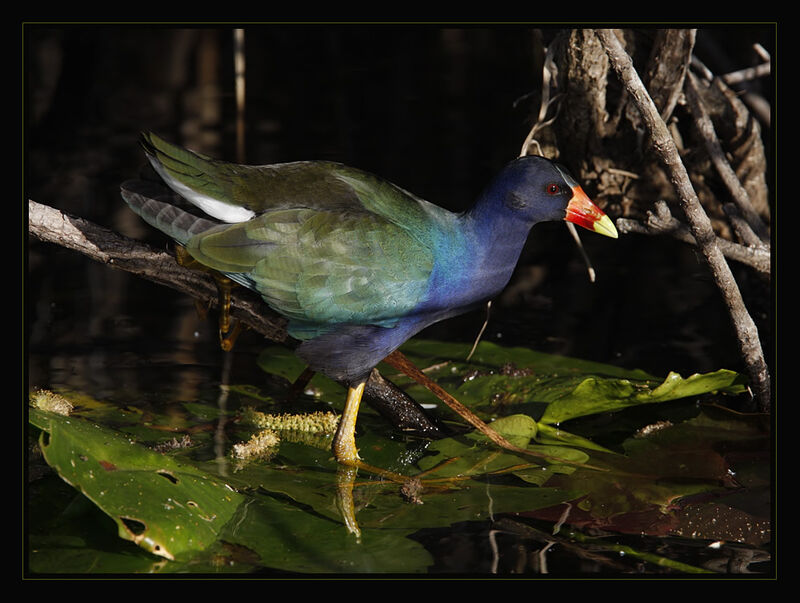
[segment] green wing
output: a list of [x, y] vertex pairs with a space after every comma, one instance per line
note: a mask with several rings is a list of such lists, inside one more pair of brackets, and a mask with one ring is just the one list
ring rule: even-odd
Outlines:
[[217, 160], [172, 144], [149, 132], [142, 135], [142, 144], [152, 164], [168, 185], [191, 202], [204, 209], [209, 201], [224, 207], [245, 208], [256, 214], [277, 209], [296, 208], [312, 208], [330, 211], [363, 211], [374, 212], [384, 216], [404, 216], [409, 212], [417, 212], [424, 218], [424, 211], [417, 205], [428, 203], [419, 200], [400, 188], [371, 174], [335, 162], [319, 161], [307, 161], [258, 166], [241, 165]]
[[[301, 340], [313, 337], [341, 323], [393, 326], [400, 318], [413, 311], [425, 297], [434, 263], [434, 251], [441, 227], [452, 222], [452, 214], [414, 196], [391, 183], [366, 172], [331, 162], [300, 162], [261, 166], [245, 166], [223, 162], [177, 147], [151, 134], [144, 134], [142, 142], [154, 167], [174, 190], [215, 217], [234, 223], [216, 226], [189, 239], [186, 248], [200, 262], [259, 292], [275, 310], [290, 318], [290, 332]], [[235, 213], [243, 207], [252, 215]]]
[[371, 324], [389, 327], [414, 309], [425, 296], [434, 261], [433, 252], [405, 230], [373, 214], [329, 212], [301, 208], [267, 212], [247, 222], [213, 228], [190, 239], [186, 248], [198, 261], [259, 292], [270, 306], [290, 319], [290, 332], [295, 338], [306, 339], [319, 335], [340, 323]]

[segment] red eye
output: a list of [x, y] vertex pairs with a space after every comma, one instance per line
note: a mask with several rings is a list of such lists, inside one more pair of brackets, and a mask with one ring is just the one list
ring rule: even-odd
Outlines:
[[556, 183], [551, 183], [547, 185], [546, 186], [546, 190], [547, 194], [551, 195], [555, 195], [560, 193], [561, 191], [561, 187]]

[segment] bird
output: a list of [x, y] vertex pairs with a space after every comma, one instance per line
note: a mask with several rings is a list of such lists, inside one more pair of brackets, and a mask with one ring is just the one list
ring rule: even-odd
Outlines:
[[605, 236], [618, 238], [613, 221], [590, 199], [565, 167], [541, 156], [527, 155], [514, 159], [502, 168], [470, 209], [457, 214], [425, 200], [376, 175], [332, 161], [299, 161], [256, 166], [226, 162], [173, 144], [148, 131], [140, 137], [147, 160], [169, 189], [206, 215], [200, 216], [179, 207], [142, 180], [123, 181], [120, 193], [128, 206], [146, 222], [171, 237], [198, 263], [259, 294], [271, 309], [288, 319], [288, 334], [301, 343], [294, 352], [312, 369], [347, 385], [348, 393], [331, 449], [337, 462], [354, 467], [360, 460], [355, 439], [356, 421], [365, 383], [372, 369], [425, 327], [479, 307], [499, 294], [509, 282], [532, 227], [539, 223], [564, 220]]

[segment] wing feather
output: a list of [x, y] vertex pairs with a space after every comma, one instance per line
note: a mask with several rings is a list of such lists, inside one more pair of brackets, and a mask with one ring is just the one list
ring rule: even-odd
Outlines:
[[389, 327], [414, 310], [425, 296], [434, 261], [432, 248], [422, 244], [406, 230], [373, 214], [329, 212], [306, 209], [286, 209], [262, 214], [248, 222], [215, 228], [194, 237], [188, 242], [187, 249], [197, 260], [214, 269], [230, 275], [243, 275], [273, 309], [286, 316], [298, 326], [291, 334], [302, 339], [317, 335], [341, 324], [369, 324]]

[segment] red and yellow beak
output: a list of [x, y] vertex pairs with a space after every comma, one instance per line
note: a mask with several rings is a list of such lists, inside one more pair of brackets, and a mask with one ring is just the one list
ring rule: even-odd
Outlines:
[[572, 188], [573, 192], [573, 196], [567, 205], [565, 220], [603, 235], [618, 239], [618, 233], [611, 219], [596, 205], [590, 200], [581, 187], [576, 185]]

